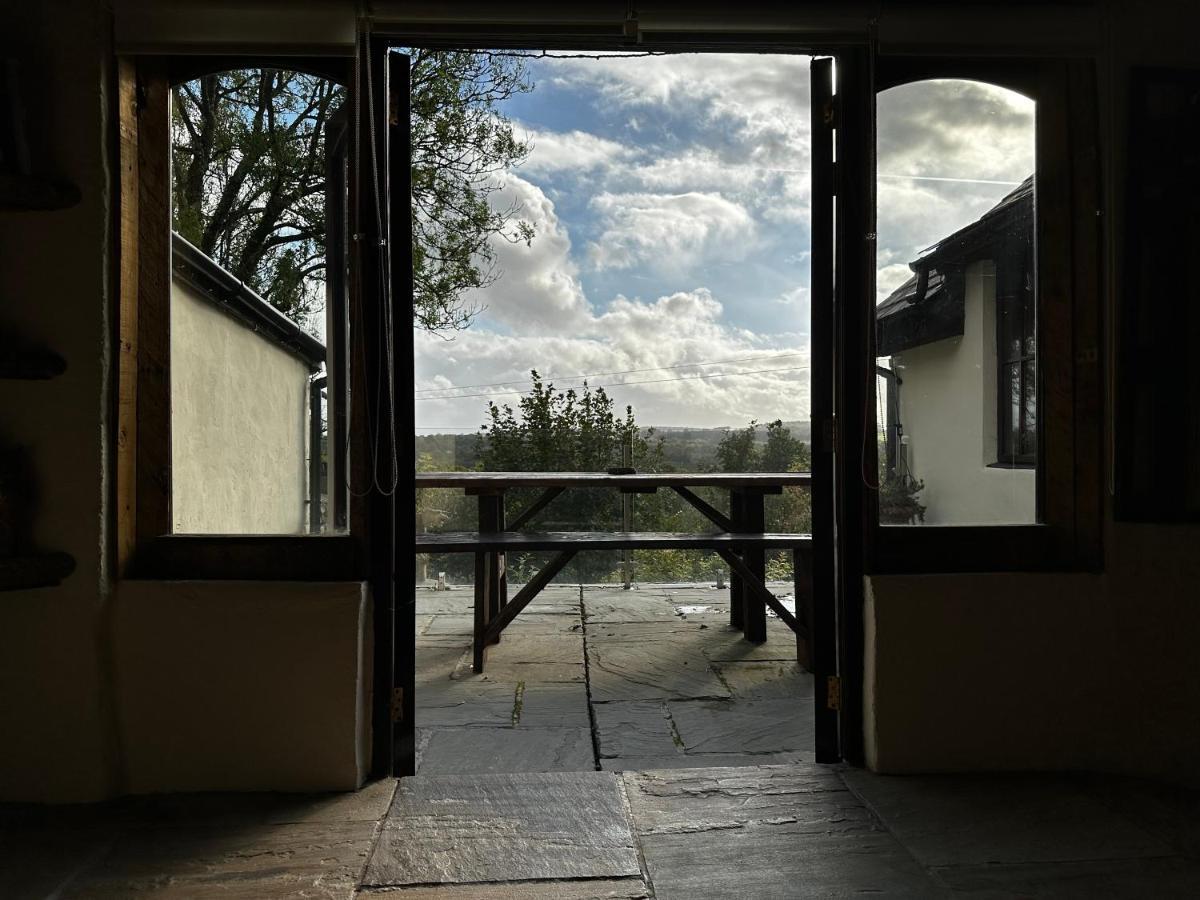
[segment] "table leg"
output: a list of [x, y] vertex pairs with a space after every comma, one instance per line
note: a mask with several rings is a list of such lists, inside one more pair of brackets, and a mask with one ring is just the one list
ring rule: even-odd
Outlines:
[[[744, 629], [744, 606], [745, 590], [741, 576], [731, 570], [729, 583], [730, 599], [730, 625], [740, 630]], [[739, 490], [730, 490], [730, 518], [734, 531], [739, 532], [744, 531], [743, 498], [743, 492]]]
[[484, 672], [486, 649], [484, 635], [489, 622], [488, 609], [488, 589], [487, 578], [488, 572], [487, 553], [475, 553], [474, 591], [474, 614], [472, 647], [473, 651], [472, 669], [476, 674]]
[[[761, 596], [754, 592], [743, 589], [743, 622], [745, 639], [755, 643], [763, 643], [767, 640], [766, 621], [766, 605]], [[746, 490], [742, 502], [743, 526], [745, 532], [760, 534], [765, 531], [765, 511], [764, 494], [760, 491]], [[760, 545], [754, 548], [748, 547], [743, 551], [743, 558], [747, 567], [760, 582], [765, 582], [765, 552]]]
[[[505, 598], [503, 594], [506, 583], [504, 576], [504, 553], [494, 551], [485, 554], [486, 560], [485, 593], [487, 612], [485, 625], [491, 622], [499, 615]], [[481, 532], [500, 532], [504, 530], [504, 500], [502, 492], [493, 494], [480, 494], [478, 499], [479, 511], [479, 528]], [[500, 639], [496, 637], [491, 643], [497, 643]]]

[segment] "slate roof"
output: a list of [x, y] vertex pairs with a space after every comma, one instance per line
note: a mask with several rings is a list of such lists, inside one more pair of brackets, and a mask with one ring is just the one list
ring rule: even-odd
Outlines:
[[[971, 260], [995, 256], [997, 244], [1015, 239], [1031, 239], [1034, 186], [1032, 174], [977, 220], [947, 236], [925, 250], [909, 265], [914, 274], [876, 307], [877, 354], [884, 356], [963, 333], [964, 311], [964, 291], [961, 268]], [[928, 273], [923, 294], [918, 298], [922, 270]]]

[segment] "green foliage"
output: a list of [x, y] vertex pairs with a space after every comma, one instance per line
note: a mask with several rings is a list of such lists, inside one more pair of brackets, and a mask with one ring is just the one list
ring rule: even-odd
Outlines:
[[302, 323], [323, 305], [325, 227], [324, 200], [325, 163], [324, 125], [342, 100], [343, 90], [328, 79], [288, 70], [246, 69], [201, 77], [174, 87], [171, 119], [173, 228], [292, 319]]
[[[209, 75], [174, 87], [171, 119], [173, 228], [294, 321], [304, 325], [324, 307], [326, 125], [342, 105], [346, 91], [329, 79], [296, 71], [254, 68]], [[500, 173], [523, 160], [529, 151], [496, 104], [531, 89], [522, 59], [479, 52], [415, 50], [411, 52], [412, 168], [414, 223], [415, 324], [430, 330], [463, 329], [476, 312], [462, 300], [466, 291], [488, 285], [497, 278], [491, 239], [530, 241], [534, 232], [527, 221], [512, 221], [516, 208], [494, 209], [491, 201]]]
[[[585, 383], [581, 390], [558, 391], [535, 371], [531, 372], [532, 389], [520, 399], [517, 407], [488, 403], [488, 420], [479, 434], [479, 466], [486, 471], [603, 471], [623, 465], [627, 447], [632, 466], [640, 471], [655, 471], [661, 461], [661, 441], [648, 440], [637, 427], [631, 407], [621, 416], [615, 412], [613, 401], [601, 387], [594, 390]], [[540, 527], [548, 530], [619, 531], [622, 518], [621, 497], [610, 489], [590, 489], [565, 492], [539, 516]], [[619, 554], [590, 553], [577, 556], [566, 571], [571, 580], [601, 581], [616, 567]], [[537, 497], [537, 491], [510, 491], [506, 497], [506, 515], [512, 517]], [[540, 564], [540, 558], [535, 556], [529, 562]]]
[[926, 506], [920, 503], [917, 496], [924, 488], [923, 482], [910, 477], [891, 474], [881, 479], [879, 491], [879, 522], [886, 524], [914, 524], [924, 521]]
[[512, 126], [497, 104], [532, 89], [523, 57], [454, 50], [431, 50], [409, 49], [411, 64], [412, 197], [413, 201], [415, 316], [417, 323], [430, 331], [465, 328], [479, 309], [461, 303], [463, 293], [489, 285], [498, 277], [492, 238], [529, 243], [535, 234], [528, 221], [513, 219], [516, 207], [496, 209], [491, 198], [499, 188], [499, 174], [525, 160], [530, 147], [515, 137]]

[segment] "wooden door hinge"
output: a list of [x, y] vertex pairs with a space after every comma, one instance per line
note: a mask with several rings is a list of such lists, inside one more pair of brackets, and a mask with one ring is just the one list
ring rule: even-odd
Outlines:
[[841, 709], [841, 685], [840, 676], [827, 676], [826, 681], [826, 690], [827, 694], [826, 701], [828, 709], [836, 711]]
[[391, 707], [391, 720], [393, 724], [403, 722], [404, 690], [402, 687], [397, 687], [393, 689]]

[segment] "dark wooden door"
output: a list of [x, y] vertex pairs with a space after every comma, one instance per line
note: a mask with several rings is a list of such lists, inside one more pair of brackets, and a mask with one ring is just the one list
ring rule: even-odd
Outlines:
[[816, 756], [818, 763], [840, 762], [837, 608], [838, 590], [834, 504], [835, 494], [834, 350], [835, 344], [834, 274], [835, 256], [834, 223], [834, 59], [821, 57], [811, 62], [811, 133], [812, 137], [811, 196], [811, 252], [810, 405], [812, 446], [812, 477], [811, 496], [813, 543], [810, 665], [814, 674]]

